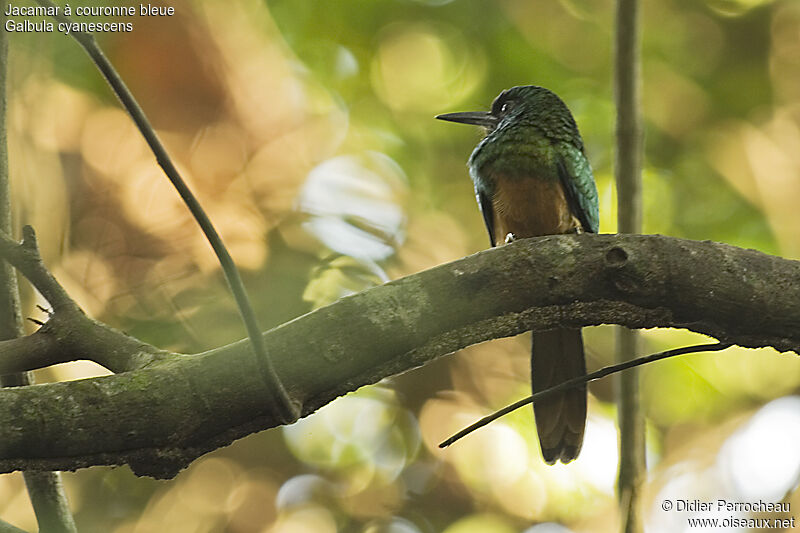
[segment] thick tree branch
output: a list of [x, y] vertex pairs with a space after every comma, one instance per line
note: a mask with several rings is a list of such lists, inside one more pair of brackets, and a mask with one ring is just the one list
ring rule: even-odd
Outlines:
[[[722, 244], [643, 235], [564, 235], [521, 240], [370, 289], [303, 316], [267, 332], [263, 337], [276, 357], [276, 370], [305, 416], [343, 394], [477, 342], [533, 330], [614, 323], [633, 328], [666, 327], [686, 328], [746, 347], [772, 346], [782, 351], [800, 351], [800, 263]], [[137, 473], [169, 478], [196, 457], [256, 431], [280, 425], [264, 401], [269, 397], [244, 340], [196, 356], [170, 357], [139, 370], [108, 377], [0, 391], [0, 472], [29, 468], [69, 470], [97, 464], [129, 464]]]

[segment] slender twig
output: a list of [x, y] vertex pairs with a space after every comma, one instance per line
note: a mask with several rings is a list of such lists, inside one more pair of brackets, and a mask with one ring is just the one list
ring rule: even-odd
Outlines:
[[81, 309], [52, 275], [44, 264], [39, 253], [37, 241], [34, 229], [27, 225], [22, 228], [23, 240], [19, 243], [10, 238], [6, 231], [0, 231], [0, 257], [19, 270], [37, 290], [53, 308], [53, 312], [64, 311], [74, 313], [84, 313]]
[[27, 533], [26, 531], [15, 526], [5, 521], [0, 520], [0, 533]]
[[53, 471], [25, 471], [24, 479], [36, 517], [40, 532], [65, 533], [77, 533], [77, 528], [69, 508], [60, 473]]
[[[70, 34], [87, 53], [105, 78], [147, 142], [157, 161], [201, 228], [217, 257], [238, 307], [268, 392], [272, 396], [269, 402], [273, 407], [274, 415], [284, 423], [289, 423], [299, 418], [299, 407], [289, 397], [268, 355], [266, 344], [239, 272], [221, 238], [202, 207], [179, 173], [142, 109], [116, 70], [97, 44], [92, 34], [71, 30]], [[51, 0], [35, 0], [40, 6], [57, 7]], [[58, 21], [71, 24], [73, 20], [60, 14], [53, 17]]]
[[[23, 476], [40, 531], [59, 533], [75, 533], [77, 530], [69, 508], [59, 472], [43, 471], [24, 471]], [[7, 96], [8, 34], [4, 31], [0, 31], [0, 232], [9, 234], [12, 226], [8, 163], [7, 126]], [[3, 262], [0, 267], [0, 340], [5, 341], [23, 336], [24, 332], [17, 278], [14, 270], [10, 264]], [[28, 372], [20, 372], [0, 377], [0, 386], [21, 386], [33, 384], [33, 376]], [[0, 2], [0, 24], [5, 25], [6, 2]], [[0, 530], [9, 532], [22, 531], [3, 521]]]
[[[617, 114], [616, 125], [616, 158], [615, 169], [618, 204], [618, 232], [623, 233], [640, 233], [642, 229], [642, 195], [641, 166], [643, 142], [640, 108], [639, 81], [639, 59], [638, 0], [617, 0], [616, 11], [615, 51], [614, 64], [615, 73], [614, 82]], [[645, 458], [646, 452], [644, 417], [640, 407], [638, 371], [621, 373], [616, 382], [618, 386], [616, 391], [620, 440], [620, 458], [617, 484], [622, 533], [640, 533], [643, 529], [640, 508], [640, 488], [646, 472]], [[631, 359], [639, 352], [640, 336], [638, 331], [619, 327], [616, 331], [616, 360], [620, 362]]]
[[174, 356], [88, 317], [47, 269], [41, 258], [33, 228], [27, 225], [22, 228], [23, 240], [18, 244], [0, 230], [0, 257], [7, 263], [14, 266], [52, 306], [52, 311], [38, 306], [49, 315], [46, 322], [28, 318], [42, 327], [32, 334], [25, 336], [21, 333], [15, 337], [0, 341], [0, 375], [38, 368], [79, 359], [89, 359], [116, 373], [134, 370]]
[[617, 113], [616, 124], [616, 146], [615, 171], [618, 199], [618, 233], [640, 233], [642, 228], [642, 200], [641, 166], [643, 142], [643, 133], [639, 108], [639, 56], [638, 33], [638, 0], [618, 0], [617, 9], [615, 63], [615, 92]]
[[439, 448], [445, 448], [476, 430], [509, 413], [524, 406], [566, 389], [574, 388], [589, 382], [632, 368], [656, 361], [685, 354], [704, 352], [720, 351], [729, 348], [733, 344], [725, 343], [713, 343], [684, 347], [660, 352], [602, 368], [594, 372], [565, 381], [558, 385], [536, 393], [511, 404], [483, 418], [463, 429], [439, 444]]

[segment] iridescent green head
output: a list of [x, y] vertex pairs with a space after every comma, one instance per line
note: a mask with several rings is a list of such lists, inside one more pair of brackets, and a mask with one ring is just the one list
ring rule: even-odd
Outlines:
[[494, 100], [490, 112], [463, 112], [438, 115], [436, 119], [481, 126], [486, 129], [487, 137], [491, 137], [495, 134], [500, 135], [509, 128], [531, 127], [537, 130], [543, 136], [555, 141], [567, 142], [582, 150], [583, 146], [575, 121], [565, 103], [552, 91], [539, 86], [527, 85], [529, 86], [517, 86], [504, 91]]

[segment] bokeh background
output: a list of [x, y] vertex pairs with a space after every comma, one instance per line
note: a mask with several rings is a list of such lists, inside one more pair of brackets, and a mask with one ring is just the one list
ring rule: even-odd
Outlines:
[[[274, 326], [345, 295], [476, 252], [489, 245], [464, 164], [481, 132], [432, 119], [440, 112], [487, 109], [495, 94], [515, 84], [540, 84], [560, 93], [576, 117], [595, 171], [601, 200], [601, 232], [614, 232], [612, 53], [614, 4], [611, 0], [440, 0], [236, 1], [174, 0], [174, 17], [130, 17], [135, 31], [97, 36], [140, 102], [241, 266], [262, 325]], [[344, 397], [290, 427], [261, 432], [201, 458], [170, 482], [136, 478], [127, 468], [93, 468], [63, 475], [80, 532], [186, 532], [545, 533], [617, 531], [619, 518], [613, 490], [618, 452], [611, 380], [592, 384], [587, 439], [580, 459], [567, 466], [547, 467], [541, 462], [531, 412], [523, 408], [442, 452], [436, 444], [474, 419], [529, 393], [527, 338], [523, 336], [475, 346]], [[214, 256], [124, 112], [79, 47], [63, 34], [10, 34], [9, 137], [16, 222], [35, 225], [47, 263], [77, 301], [94, 317], [164, 348], [193, 354], [245, 336]], [[646, 149], [644, 177], [645, 232], [719, 241], [798, 259], [800, 249], [800, 2], [788, 0], [644, 0], [642, 60]], [[660, 510], [664, 498], [693, 500], [786, 501], [799, 510], [800, 360], [795, 354], [733, 348], [722, 354], [693, 355], [648, 366], [641, 373], [643, 401], [648, 423], [648, 472], [645, 514], [649, 531], [685, 531], [691, 513]], [[0, 476], [0, 518], [31, 531], [37, 529], [20, 473]], [[612, 362], [613, 334], [609, 326], [585, 330], [590, 370]], [[646, 353], [706, 340], [685, 330], [644, 331]], [[78, 379], [105, 373], [93, 363], [77, 362], [37, 372], [38, 381]], [[35, 295], [26, 290], [27, 316], [42, 318]], [[724, 512], [697, 516], [748, 517], [747, 513]]]

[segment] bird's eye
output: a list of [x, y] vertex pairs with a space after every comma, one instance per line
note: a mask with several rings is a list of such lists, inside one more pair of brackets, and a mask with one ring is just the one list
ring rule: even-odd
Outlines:
[[504, 103], [501, 108], [501, 113], [505, 114], [506, 113], [510, 111], [513, 107], [513, 102], [508, 101]]

